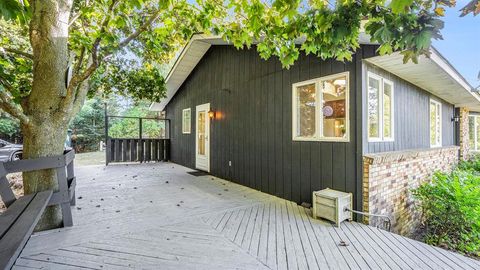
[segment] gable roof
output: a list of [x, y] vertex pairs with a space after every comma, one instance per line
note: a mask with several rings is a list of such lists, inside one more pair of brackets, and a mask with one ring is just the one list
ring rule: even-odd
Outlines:
[[[447, 60], [436, 50], [432, 48], [430, 58], [421, 55], [418, 64], [408, 63], [403, 65], [403, 56], [399, 53], [388, 55], [372, 57], [364, 60], [377, 66], [399, 77], [416, 85], [458, 107], [466, 107], [471, 110], [480, 111], [480, 97], [476, 94], [472, 92], [473, 88]], [[166, 77], [166, 97], [162, 99], [159, 103], [152, 103], [150, 107], [150, 111], [163, 111], [178, 90], [212, 45], [228, 45], [229, 43], [225, 41], [219, 36], [214, 36], [203, 34], [194, 34], [182, 51]], [[366, 34], [360, 34], [360, 44], [374, 44]], [[302, 43], [302, 40], [297, 40], [297, 43]]]

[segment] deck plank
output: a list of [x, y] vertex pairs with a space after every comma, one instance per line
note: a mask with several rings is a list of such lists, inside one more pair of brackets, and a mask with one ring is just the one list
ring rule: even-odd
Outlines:
[[[194, 177], [186, 173], [190, 169], [170, 163], [121, 165], [77, 168], [77, 196], [83, 197], [72, 210], [75, 223], [73, 227], [36, 233], [30, 239], [13, 269], [148, 269], [201, 269], [404, 269], [480, 269], [480, 262], [449, 251], [430, 246], [375, 228], [358, 223], [342, 223], [340, 229], [325, 221], [311, 218], [311, 211], [291, 202], [211, 176]], [[339, 246], [341, 240], [347, 242], [349, 246]]]

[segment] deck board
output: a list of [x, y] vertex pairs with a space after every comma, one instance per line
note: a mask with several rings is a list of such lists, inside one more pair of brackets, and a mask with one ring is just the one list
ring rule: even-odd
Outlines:
[[[312, 219], [310, 210], [288, 201], [211, 176], [195, 177], [186, 173], [191, 170], [172, 163], [152, 164], [77, 167], [77, 205], [72, 208], [75, 223], [73, 227], [37, 233], [32, 236], [13, 269], [212, 269], [420, 269], [480, 269], [480, 262], [449, 251], [434, 247], [375, 228], [358, 223], [343, 223], [339, 229], [327, 221]], [[345, 241], [348, 246], [341, 246], [339, 241]]]

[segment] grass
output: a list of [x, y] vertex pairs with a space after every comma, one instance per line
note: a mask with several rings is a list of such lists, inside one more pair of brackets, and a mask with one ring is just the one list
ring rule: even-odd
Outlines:
[[105, 165], [105, 152], [102, 152], [98, 151], [100, 152], [95, 152], [79, 153], [75, 155], [75, 166], [82, 166], [101, 165]]

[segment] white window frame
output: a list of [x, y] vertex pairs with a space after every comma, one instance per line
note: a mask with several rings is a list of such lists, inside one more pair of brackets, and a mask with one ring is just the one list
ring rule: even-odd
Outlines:
[[[429, 118], [429, 135], [430, 147], [433, 148], [438, 147], [442, 147], [443, 142], [442, 135], [442, 103], [434, 99], [430, 99], [429, 104], [429, 115], [428, 120]], [[431, 111], [430, 110], [430, 106], [432, 103], [436, 105], [434, 106], [438, 106], [439, 110], [437, 110], [438, 114], [438, 122], [440, 126], [439, 127], [439, 143], [437, 144], [431, 144], [430, 137], [431, 128], [430, 125], [430, 115]]]
[[[191, 121], [192, 123], [191, 114], [191, 108], [187, 108], [182, 110], [182, 134], [191, 134]], [[185, 117], [187, 112], [190, 113], [190, 120], [187, 126], [186, 124]]]
[[[395, 94], [394, 85], [393, 81], [388, 80], [374, 73], [369, 71], [367, 75], [366, 88], [367, 86], [367, 98], [366, 102], [367, 112], [367, 134], [368, 142], [393, 142], [395, 139]], [[368, 91], [370, 77], [379, 81], [379, 94], [378, 92], [379, 100], [379, 104], [378, 127], [378, 137], [370, 137], [370, 128], [369, 115], [368, 102], [369, 104]], [[383, 103], [384, 95], [384, 85], [387, 84], [391, 86], [391, 137], [384, 137], [384, 101]]]
[[[349, 72], [342, 72], [313, 79], [292, 84], [292, 141], [317, 141], [340, 142], [350, 142], [350, 118], [349, 114], [350, 108], [349, 96], [350, 88], [350, 83]], [[323, 103], [323, 96], [320, 83], [325, 80], [336, 78], [346, 76], [345, 111], [345, 132], [346, 136], [342, 137], [327, 137], [323, 136], [323, 109], [321, 106]], [[297, 119], [297, 103], [296, 101], [297, 97], [296, 88], [310, 84], [315, 84], [315, 133], [313, 137], [297, 136], [297, 130], [298, 126]]]

